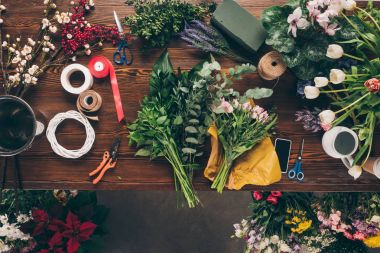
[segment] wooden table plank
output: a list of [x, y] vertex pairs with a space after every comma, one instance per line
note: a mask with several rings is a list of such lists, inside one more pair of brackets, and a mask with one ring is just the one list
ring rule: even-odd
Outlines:
[[[36, 139], [31, 149], [20, 156], [21, 172], [25, 188], [36, 189], [66, 188], [111, 190], [122, 189], [153, 190], [170, 190], [174, 189], [171, 169], [167, 162], [161, 159], [154, 161], [134, 156], [135, 148], [128, 147], [126, 135], [124, 135], [117, 168], [109, 172], [98, 186], [93, 187], [88, 177], [88, 172], [95, 168], [101, 159], [104, 150], [108, 148], [118, 127], [109, 80], [95, 80], [94, 89], [101, 94], [105, 102], [100, 112], [100, 122], [93, 124], [97, 134], [93, 149], [81, 159], [71, 160], [58, 157], [51, 149], [45, 136]], [[347, 173], [347, 169], [337, 160], [331, 158], [324, 154], [321, 145], [322, 132], [317, 134], [305, 132], [300, 124], [294, 122], [294, 112], [303, 108], [303, 101], [296, 96], [295, 79], [289, 71], [281, 79], [272, 98], [259, 101], [260, 106], [276, 106], [279, 115], [278, 136], [293, 139], [293, 144], [290, 165], [294, 164], [301, 138], [305, 137], [305, 146], [303, 164], [306, 180], [302, 183], [289, 181], [285, 175], [280, 182], [269, 187], [247, 186], [245, 190], [258, 189], [292, 191], [380, 191], [379, 179], [366, 173], [355, 182]], [[162, 50], [158, 48], [142, 54], [138, 48], [142, 43], [136, 42], [133, 46], [135, 61], [131, 67], [117, 67], [116, 70], [126, 114], [129, 121], [135, 120], [140, 101], [149, 90], [148, 82], [151, 69]], [[76, 97], [64, 92], [59, 81], [61, 66], [49, 70], [40, 81], [38, 86], [27, 94], [26, 99], [35, 110], [40, 110], [49, 120], [57, 113], [75, 108]], [[10, 0], [4, 1], [8, 8], [5, 18], [4, 30], [10, 34], [25, 37], [33, 35], [38, 28], [42, 11], [41, 0]], [[104, 24], [113, 24], [112, 10], [117, 10], [120, 17], [133, 13], [133, 9], [125, 5], [122, 0], [96, 0], [96, 10], [90, 15], [89, 21]], [[188, 48], [185, 43], [174, 39], [168, 46], [174, 66], [189, 69], [207, 56], [197, 50]], [[62, 124], [57, 133], [59, 142], [68, 148], [77, 148], [82, 145], [84, 138], [84, 130], [82, 126], [74, 122], [69, 121]], [[269, 6], [282, 4], [286, 0], [239, 0], [240, 4], [253, 14], [258, 17], [263, 9]], [[235, 85], [241, 91], [258, 86], [263, 87], [272, 87], [275, 82], [261, 80], [257, 74], [251, 74]], [[210, 184], [199, 171], [195, 173], [194, 184], [197, 190], [209, 190]], [[110, 59], [115, 49], [108, 44], [98, 55], [102, 55]], [[374, 155], [380, 156], [380, 134], [376, 133], [375, 140]], [[223, 67], [227, 68], [236, 65], [231, 59], [217, 58]], [[64, 11], [66, 0], [58, 0], [58, 8]], [[12, 175], [8, 176], [7, 187], [12, 185]], [[80, 63], [87, 64], [89, 59], [85, 57], [80, 59]], [[201, 164], [206, 165], [206, 156]], [[23, 7], [28, 2], [28, 8]], [[12, 174], [10, 168], [8, 174]]]

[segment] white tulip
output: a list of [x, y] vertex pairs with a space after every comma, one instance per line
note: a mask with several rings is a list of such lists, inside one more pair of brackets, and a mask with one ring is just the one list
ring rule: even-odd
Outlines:
[[317, 98], [320, 94], [320, 90], [317, 87], [313, 86], [305, 86], [304, 91], [305, 95], [307, 99], [313, 99]]
[[344, 5], [344, 9], [349, 11], [353, 11], [356, 7], [357, 6], [356, 1], [352, 0], [345, 0]]
[[330, 74], [330, 82], [334, 84], [338, 84], [342, 83], [345, 79], [346, 75], [345, 74], [342, 70], [338, 69], [331, 69]]
[[336, 44], [331, 44], [330, 46], [329, 44], [326, 55], [329, 58], [334, 59], [338, 59], [342, 57], [344, 53], [344, 51], [342, 47], [340, 45]]
[[325, 110], [320, 113], [319, 112], [319, 117], [322, 124], [331, 124], [335, 119], [335, 112], [334, 112], [330, 110]]
[[327, 86], [329, 82], [328, 78], [324, 77], [315, 77], [314, 79], [315, 87], [321, 88]]
[[361, 176], [362, 172], [362, 168], [360, 166], [356, 165], [352, 167], [348, 170], [348, 174], [352, 176], [355, 180]]

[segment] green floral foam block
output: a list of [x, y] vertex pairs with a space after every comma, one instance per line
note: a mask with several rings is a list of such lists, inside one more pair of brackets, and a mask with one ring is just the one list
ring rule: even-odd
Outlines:
[[256, 53], [261, 46], [264, 42], [266, 38], [267, 34], [260, 21], [257, 19], [233, 0], [224, 0], [222, 4], [219, 5], [215, 11], [211, 20], [214, 26], [215, 26], [232, 39], [240, 45], [251, 52]]

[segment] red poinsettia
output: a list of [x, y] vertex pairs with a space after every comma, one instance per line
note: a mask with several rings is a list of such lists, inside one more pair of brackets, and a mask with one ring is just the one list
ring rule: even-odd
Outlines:
[[33, 236], [36, 236], [42, 233], [48, 225], [49, 220], [49, 216], [47, 212], [43, 210], [39, 209], [34, 209], [33, 211], [32, 209], [32, 214], [33, 220], [37, 223], [32, 233]]
[[43, 249], [37, 252], [38, 253], [65, 253], [62, 247], [58, 247], [62, 244], [62, 234], [58, 232], [56, 232], [49, 241], [48, 244], [49, 248], [47, 249]]
[[69, 212], [66, 218], [65, 230], [62, 232], [62, 236], [68, 239], [67, 244], [67, 252], [70, 253], [74, 253], [79, 249], [80, 245], [80, 243], [85, 241], [90, 240], [90, 237], [94, 232], [97, 226], [93, 223], [89, 221], [88, 221], [81, 223], [79, 219], [76, 215], [69, 211]]

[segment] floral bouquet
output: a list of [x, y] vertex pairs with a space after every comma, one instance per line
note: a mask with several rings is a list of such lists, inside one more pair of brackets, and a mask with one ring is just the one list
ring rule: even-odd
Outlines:
[[247, 151], [252, 149], [258, 143], [268, 136], [269, 131], [273, 128], [278, 117], [274, 114], [270, 114], [260, 106], [256, 105], [249, 101], [244, 103], [239, 102], [238, 99], [233, 99], [231, 103], [222, 98], [219, 105], [213, 105], [213, 113], [214, 123], [217, 129], [218, 138], [223, 148], [224, 154], [224, 159], [216, 176], [211, 187], [221, 193], [225, 185], [233, 162]]
[[0, 252], [35, 252], [42, 253], [55, 252], [59, 253], [92, 252], [94, 247], [100, 247], [97, 243], [98, 237], [104, 234], [102, 226], [108, 213], [108, 209], [103, 206], [97, 204], [96, 192], [53, 190], [55, 191], [23, 191], [20, 195], [21, 202], [19, 208], [15, 209], [13, 191], [5, 191], [1, 206], [1, 210], [7, 213], [0, 216]]
[[[267, 192], [256, 192], [252, 192], [253, 202], [251, 205], [252, 216], [247, 220], [243, 218], [242, 222], [234, 225], [235, 231], [234, 238], [240, 238], [244, 240], [246, 244], [246, 252], [258, 253], [263, 252], [309, 252], [320, 252], [318, 251], [313, 251], [312, 248], [320, 249], [329, 244], [331, 240], [329, 234], [325, 234], [317, 238], [313, 236], [317, 230], [315, 223], [315, 216], [309, 205], [312, 198], [312, 194], [306, 193], [282, 193], [277, 191]], [[305, 247], [310, 251], [303, 251]]]
[[355, 240], [362, 241], [370, 247], [380, 247], [380, 241], [379, 236], [380, 230], [380, 218], [379, 214], [380, 208], [380, 195], [377, 193], [352, 193], [348, 194], [344, 193], [329, 193], [324, 195], [320, 198], [315, 206], [317, 207], [317, 217], [320, 223], [320, 229], [327, 229], [335, 234], [340, 234], [349, 240]]
[[[57, 6], [54, 0], [44, 0], [43, 3], [45, 8], [39, 32], [36, 37], [28, 37], [24, 42], [20, 36], [13, 39], [7, 33], [4, 41], [1, 34], [3, 30], [2, 28], [0, 32], [0, 40], [1, 44], [0, 57], [1, 67], [4, 81], [3, 86], [6, 94], [14, 94], [21, 97], [31, 87], [37, 85], [40, 76], [50, 67], [60, 65], [70, 59], [75, 60], [77, 55], [90, 55], [92, 50], [101, 47], [103, 42], [109, 41], [114, 43], [120, 38], [116, 28], [90, 24], [85, 17], [94, 6], [93, 0], [77, 0], [77, 2], [71, 1], [71, 5], [68, 12], [61, 12], [57, 10]], [[0, 5], [0, 23], [4, 26], [2, 17], [7, 8], [3, 5]]]

